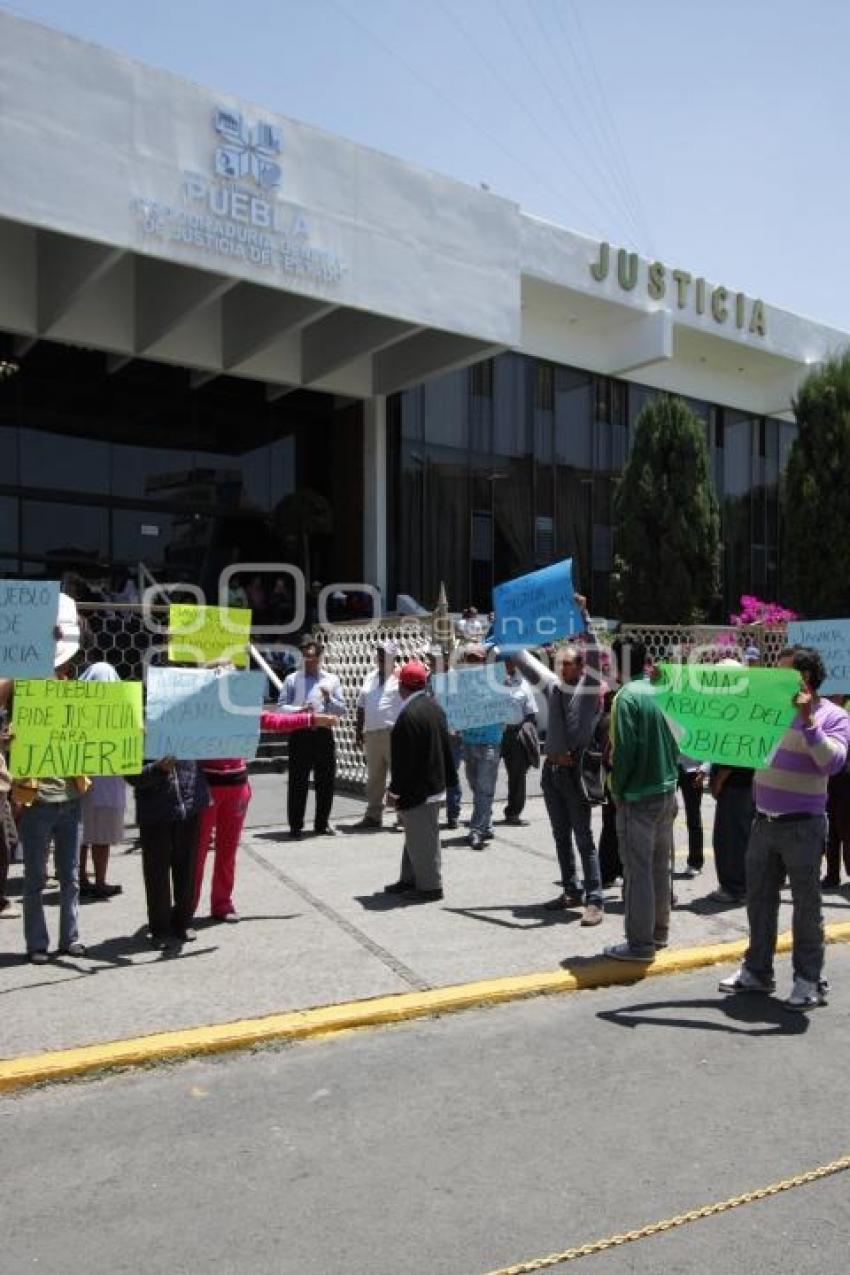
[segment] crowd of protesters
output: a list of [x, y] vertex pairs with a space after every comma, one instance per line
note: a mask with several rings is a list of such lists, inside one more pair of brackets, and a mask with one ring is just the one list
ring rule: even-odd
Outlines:
[[[817, 651], [797, 646], [782, 652], [777, 663], [800, 674], [793, 720], [765, 769], [710, 765], [681, 753], [658, 701], [644, 645], [626, 633], [605, 650], [592, 633], [584, 598], [576, 597], [585, 631], [551, 651], [512, 650], [502, 657], [488, 637], [488, 622], [469, 607], [459, 623], [454, 665], [476, 667], [498, 657], [511, 719], [452, 732], [435, 696], [434, 673], [446, 669], [446, 652], [435, 646], [406, 661], [392, 640], [379, 640], [356, 705], [356, 740], [367, 762], [366, 807], [356, 830], [378, 830], [390, 809], [403, 838], [399, 876], [384, 889], [407, 903], [442, 900], [440, 809], [450, 830], [458, 827], [461, 805], [460, 768], [471, 792], [468, 847], [480, 853], [494, 836], [493, 809], [500, 763], [508, 773], [504, 825], [523, 827], [528, 769], [542, 765], [541, 787], [562, 883], [557, 897], [542, 904], [549, 911], [580, 909], [582, 926], [604, 923], [606, 893], [622, 878], [625, 939], [603, 948], [609, 958], [646, 965], [670, 942], [677, 792], [683, 803], [688, 835], [686, 878], [704, 873], [703, 799], [706, 788], [716, 800], [712, 843], [718, 885], [706, 896], [713, 905], [747, 907], [751, 939], [740, 970], [719, 983], [726, 994], [772, 992], [780, 890], [787, 879], [793, 900], [793, 986], [785, 1005], [794, 1010], [811, 1009], [827, 1000], [821, 891], [839, 887], [841, 864], [850, 876], [850, 720], [840, 702], [819, 697], [826, 670]], [[237, 852], [251, 793], [246, 763], [240, 758], [193, 762], [168, 757], [149, 760], [128, 782], [135, 795], [150, 943], [164, 952], [194, 940], [193, 918], [201, 907], [205, 867], [213, 847], [210, 916], [228, 924], [239, 920], [234, 899]], [[110, 848], [124, 837], [125, 782], [120, 777], [12, 779], [0, 751], [0, 919], [22, 915], [5, 893], [10, 861], [23, 858], [23, 926], [27, 957], [37, 965], [48, 961], [50, 941], [43, 901], [50, 849], [59, 886], [59, 952], [84, 957], [79, 931], [79, 898], [108, 899], [122, 888], [107, 881]], [[262, 713], [261, 728], [289, 735], [287, 818], [291, 839], [303, 838], [312, 777], [316, 836], [336, 835], [331, 819], [336, 771], [335, 727], [347, 710], [339, 678], [325, 666], [319, 641], [309, 635], [302, 644], [300, 666], [283, 681], [276, 711]], [[116, 672], [102, 661], [84, 668], [74, 604], [62, 594], [55, 657], [55, 677], [113, 681]], [[0, 708], [9, 707], [15, 686], [0, 684]], [[591, 813], [601, 805], [602, 827], [597, 844]], [[545, 739], [538, 732], [538, 715], [546, 704]], [[747, 648], [745, 663], [756, 663], [759, 651]]]

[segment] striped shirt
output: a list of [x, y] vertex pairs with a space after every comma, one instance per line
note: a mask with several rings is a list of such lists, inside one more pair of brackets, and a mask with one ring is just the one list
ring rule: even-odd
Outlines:
[[804, 727], [798, 715], [782, 737], [769, 766], [755, 772], [754, 794], [757, 810], [767, 814], [800, 814], [821, 815], [825, 814], [828, 777], [845, 768], [850, 744], [850, 718], [845, 711], [826, 700], [820, 700], [813, 714], [811, 726]]

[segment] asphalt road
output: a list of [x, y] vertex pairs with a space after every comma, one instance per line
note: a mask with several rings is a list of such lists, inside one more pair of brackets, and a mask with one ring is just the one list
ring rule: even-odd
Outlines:
[[[1, 1272], [250, 1275], [474, 1275], [666, 1217], [769, 1183], [850, 1153], [844, 1082], [850, 1043], [850, 951], [840, 947], [829, 952], [833, 1002], [808, 1018], [792, 1016], [766, 998], [722, 998], [715, 989], [724, 967], [618, 988], [527, 1002], [249, 1055], [239, 1055], [33, 1091], [0, 1102], [4, 1203], [0, 1253]], [[709, 1275], [741, 1272], [845, 1275], [850, 1227], [850, 1172], [563, 1268], [601, 1275]], [[787, 960], [778, 969], [780, 993], [790, 980]]]

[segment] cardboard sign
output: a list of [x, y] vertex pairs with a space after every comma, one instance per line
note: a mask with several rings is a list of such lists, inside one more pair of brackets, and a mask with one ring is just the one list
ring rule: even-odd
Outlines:
[[141, 770], [143, 755], [142, 686], [140, 682], [101, 682], [47, 680], [20, 680], [16, 682], [12, 721], [14, 736], [11, 748], [10, 769], [15, 777], [63, 777], [136, 774]]
[[169, 610], [169, 633], [168, 656], [172, 662], [202, 664], [221, 659], [227, 659], [239, 668], [246, 668], [248, 661], [246, 648], [250, 640], [251, 609], [241, 608], [171, 604]]
[[55, 581], [0, 580], [0, 678], [49, 678], [53, 674], [56, 643], [54, 631], [57, 623], [60, 585]]
[[766, 767], [795, 714], [792, 701], [800, 686], [800, 676], [795, 670], [734, 667], [721, 665], [660, 664], [661, 680], [653, 689], [683, 753], [699, 761], [757, 769]]
[[787, 634], [789, 644], [812, 647], [819, 652], [826, 666], [827, 678], [818, 690], [821, 695], [850, 694], [850, 619], [794, 621], [788, 623]]
[[455, 669], [432, 677], [435, 697], [446, 713], [449, 729], [456, 731], [521, 720], [521, 709], [512, 696], [512, 688], [504, 686], [505, 664], [500, 662], [481, 666]]
[[572, 558], [496, 586], [493, 590], [494, 620], [493, 639], [498, 649], [507, 650], [544, 645], [582, 631], [584, 623], [575, 601], [572, 577]]
[[148, 671], [145, 722], [145, 756], [150, 759], [172, 756], [180, 760], [203, 760], [223, 758], [252, 759], [256, 754], [260, 733], [260, 715], [265, 687], [265, 675], [259, 671], [231, 672], [217, 670], [151, 667]]

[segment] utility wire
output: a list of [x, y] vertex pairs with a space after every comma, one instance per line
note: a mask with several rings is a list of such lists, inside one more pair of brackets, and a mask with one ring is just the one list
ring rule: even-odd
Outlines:
[[467, 110], [459, 100], [423, 75], [411, 62], [395, 49], [377, 32], [370, 27], [357, 15], [351, 12], [341, 0], [329, 0], [339, 11], [383, 50], [392, 61], [404, 67], [411, 75], [444, 103], [449, 103], [457, 114], [513, 162], [521, 167], [540, 185], [556, 198], [559, 204], [570, 206], [572, 199], [564, 190], [555, 185], [542, 173], [533, 168], [527, 161], [504, 144], [500, 137], [481, 125]]
[[551, 145], [564, 169], [580, 182], [593, 200], [602, 210], [605, 217], [609, 216], [609, 210], [604, 200], [593, 190], [579, 170], [566, 160], [562, 145], [519, 96], [508, 78], [494, 63], [467, 28], [443, 0], [435, 0], [445, 17], [467, 41], [480, 60], [516, 105], [526, 116], [544, 139]]
[[[572, 88], [575, 105], [586, 121], [588, 136], [600, 155], [600, 160], [610, 172], [631, 219], [631, 223], [646, 249], [650, 247], [645, 216], [633, 189], [634, 184], [616, 152], [616, 147], [602, 110], [592, 99], [593, 95], [582, 61], [575, 50], [569, 30], [563, 22], [557, 0], [553, 0], [563, 40], [558, 38], [558, 33], [549, 29], [543, 18], [542, 0], [529, 0], [541, 36], [557, 65], [561, 81]], [[572, 66], [568, 66], [561, 47], [565, 40], [569, 53]]]
[[606, 176], [599, 167], [598, 163], [574, 125], [546, 76], [534, 57], [520, 30], [514, 22], [503, 0], [496, 0], [496, 4], [502, 18], [514, 40], [518, 44], [531, 68], [552, 101], [556, 110], [563, 118], [567, 129], [584, 152], [602, 182], [606, 184]]
[[[653, 246], [653, 238], [643, 202], [626, 152], [622, 144], [616, 121], [608, 105], [607, 97], [599, 75], [591, 47], [585, 35], [583, 24], [579, 11], [573, 0], [568, 0], [573, 17], [573, 25], [583, 50], [583, 57], [576, 55], [579, 65], [588, 67], [597, 92], [600, 116], [610, 131], [619, 160], [634, 195], [650, 248]], [[557, 18], [569, 41], [569, 34], [558, 4], [556, 0], [553, 6]]]

